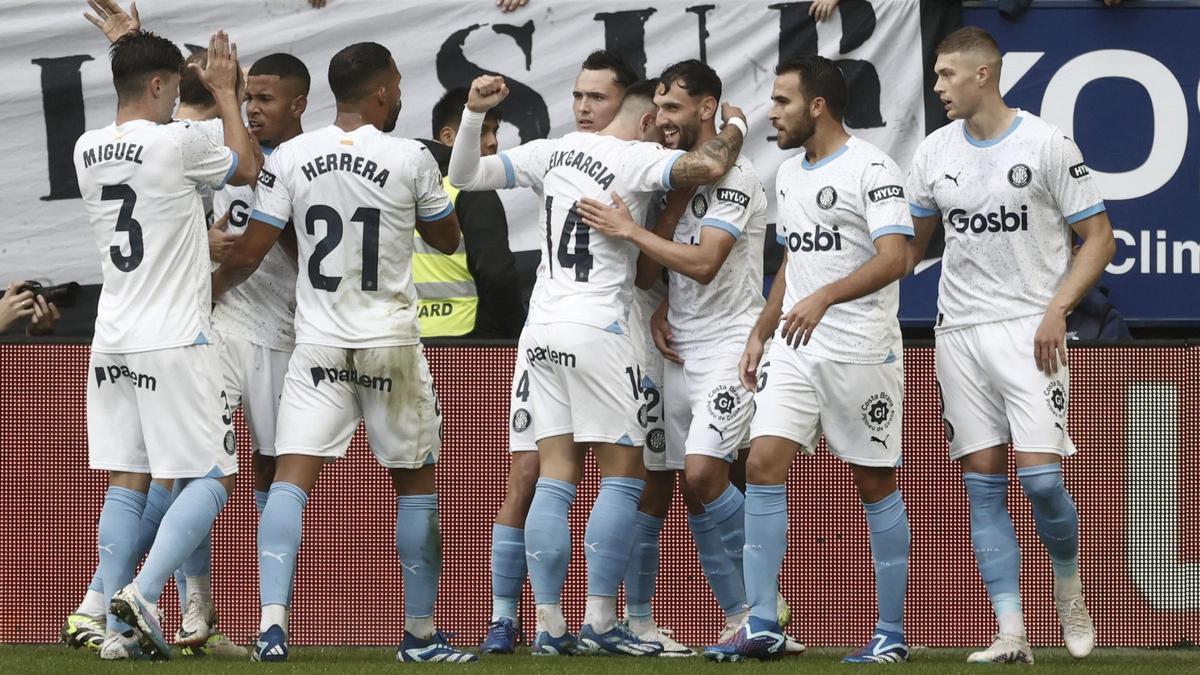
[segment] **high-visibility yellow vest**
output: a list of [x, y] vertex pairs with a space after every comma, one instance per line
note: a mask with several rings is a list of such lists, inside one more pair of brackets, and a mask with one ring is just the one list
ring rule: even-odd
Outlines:
[[[425, 243], [418, 232], [414, 232], [414, 252], [412, 266], [413, 279], [419, 299], [418, 318], [423, 337], [445, 337], [465, 335], [474, 329], [478, 302], [477, 290], [468, 266], [465, 245], [461, 237], [458, 248], [452, 255], [446, 255]], [[443, 180], [445, 190], [453, 205], [456, 201], [460, 191], [453, 187], [447, 178]]]

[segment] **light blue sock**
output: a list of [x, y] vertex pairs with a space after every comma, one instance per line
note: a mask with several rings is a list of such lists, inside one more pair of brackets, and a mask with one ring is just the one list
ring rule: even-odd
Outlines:
[[183, 573], [183, 577], [198, 577], [211, 578], [211, 570], [212, 536], [210, 531], [184, 562], [179, 571]]
[[745, 532], [744, 495], [732, 482], [717, 499], [704, 505], [705, 511], [710, 514], [714, 523], [720, 532], [725, 550], [739, 577], [744, 579], [743, 560], [743, 552], [745, 540]]
[[397, 496], [396, 550], [403, 570], [405, 616], [413, 618], [432, 617], [435, 603], [442, 564], [442, 544], [438, 518], [438, 502], [436, 494]]
[[1007, 509], [1006, 500], [1008, 485], [1007, 475], [1002, 474], [964, 473], [964, 481], [970, 502], [971, 538], [978, 566], [997, 617], [1021, 613], [1019, 590], [1019, 549], [1011, 517]]
[[295, 484], [277, 481], [270, 488], [268, 501], [261, 516], [258, 531], [258, 551], [260, 570], [260, 604], [265, 605], [290, 605], [294, 573], [302, 532], [302, 515], [309, 496]]
[[88, 590], [103, 593], [103, 585], [98, 566], [88, 587]]
[[900, 491], [897, 490], [878, 502], [863, 504], [870, 533], [871, 550], [875, 568], [878, 616], [876, 630], [903, 634], [903, 608], [906, 591], [909, 554], [911, 536], [906, 509]]
[[536, 604], [556, 604], [560, 602], [571, 553], [571, 538], [567, 515], [576, 493], [576, 487], [569, 483], [549, 478], [539, 478], [526, 522], [525, 531], [525, 547], [530, 580]]
[[[187, 600], [186, 583], [182, 570], [176, 570], [173, 575], [173, 579], [176, 586], [178, 600], [181, 608], [181, 612], [186, 609]], [[182, 479], [173, 481], [170, 499], [172, 503], [178, 497], [187, 481]]]
[[517, 621], [517, 608], [527, 572], [526, 564], [524, 530], [494, 523], [492, 531], [492, 541], [491, 558], [493, 607], [492, 620], [505, 618]]
[[778, 579], [787, 544], [788, 517], [786, 485], [766, 485], [748, 484], [745, 496], [745, 566], [746, 572], [745, 585], [751, 616], [773, 623], [778, 623]]
[[625, 576], [626, 602], [626, 614], [630, 617], [647, 618], [652, 616], [652, 600], [660, 564], [660, 534], [666, 520], [638, 511], [635, 517], [634, 541], [629, 564]]
[[217, 479], [207, 478], [190, 479], [163, 517], [159, 532], [135, 581], [144, 597], [151, 603], [157, 603], [166, 581], [209, 533], [217, 516], [228, 500], [228, 493]]
[[138, 527], [137, 557], [138, 561], [148, 552], [152, 545], [163, 517], [173, 500], [173, 493], [160, 484], [152, 481], [147, 494], [145, 504]]
[[718, 603], [728, 616], [743, 610], [747, 601], [746, 591], [742, 577], [738, 575], [726, 552], [719, 532], [708, 513], [688, 515], [688, 524], [695, 542], [702, 569]]
[[254, 490], [254, 498], [256, 510], [260, 516], [265, 509], [267, 503], [269, 492], [260, 490]]
[[[130, 582], [141, 553], [137, 550], [140, 520], [147, 501], [147, 495], [138, 491], [111, 485], [107, 490], [99, 519], [97, 541], [99, 560], [98, 572], [104, 591], [104, 605], [107, 610], [114, 594]], [[109, 613], [107, 623], [109, 631], [125, 632], [129, 627]]]
[[591, 510], [584, 536], [588, 583], [588, 596], [616, 597], [628, 567], [634, 540], [633, 531], [638, 505], [646, 481], [640, 479], [624, 477], [611, 477], [601, 479], [599, 492]]
[[1031, 503], [1037, 532], [1051, 559], [1056, 578], [1069, 578], [1078, 575], [1078, 517], [1076, 507], [1062, 480], [1061, 465], [1056, 463], [1018, 469], [1017, 474], [1023, 489]]

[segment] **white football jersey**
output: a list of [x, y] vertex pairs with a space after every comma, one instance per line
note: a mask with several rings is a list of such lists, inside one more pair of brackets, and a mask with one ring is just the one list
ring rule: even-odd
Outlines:
[[505, 188], [524, 187], [533, 188], [541, 197], [543, 190], [543, 183], [545, 175], [549, 168], [549, 163], [557, 141], [553, 139], [537, 139], [498, 154], [504, 167], [506, 180]]
[[575, 208], [576, 201], [588, 197], [610, 204], [615, 191], [629, 207], [635, 222], [644, 222], [646, 211], [655, 192], [670, 189], [670, 170], [683, 152], [668, 150], [657, 144], [623, 140], [607, 135], [575, 132], [555, 141], [544, 180], [544, 249], [531, 302], [528, 324], [579, 323], [627, 334], [638, 250], [631, 242], [610, 238], [588, 228]]
[[206, 343], [210, 332], [211, 284], [205, 217], [197, 187], [221, 188], [236, 168], [237, 156], [189, 121], [162, 125], [146, 120], [136, 120], [84, 133], [75, 143], [74, 158], [81, 193], [101, 257], [102, 285], [92, 348], [100, 352], [127, 353]]
[[454, 210], [443, 188], [438, 164], [422, 143], [390, 136], [369, 125], [348, 132], [332, 125], [299, 136], [280, 145], [268, 159], [260, 176], [252, 217], [282, 228], [289, 219], [294, 219], [300, 258], [296, 289], [296, 343], [350, 348], [410, 345], [418, 343], [417, 298], [411, 272], [414, 232], [417, 220], [432, 221], [448, 216]]
[[[236, 336], [251, 343], [279, 351], [291, 351], [295, 342], [294, 321], [297, 268], [296, 262], [285, 252], [280, 244], [276, 244], [266, 255], [256, 271], [242, 283], [223, 294], [213, 309], [212, 316], [213, 327], [219, 334]], [[244, 233], [255, 203], [255, 192], [251, 186], [228, 186], [214, 194], [214, 215], [218, 219], [228, 212], [228, 232], [239, 236]], [[264, 156], [273, 153], [271, 148], [263, 147]]]
[[765, 190], [751, 162], [740, 156], [727, 174], [717, 182], [697, 189], [675, 230], [674, 242], [699, 245], [702, 228], [717, 228], [735, 238], [736, 242], [716, 276], [706, 285], [674, 271], [670, 272], [668, 321], [674, 335], [672, 347], [684, 358], [723, 351], [741, 352], [765, 302], [763, 295], [763, 240], [765, 235], [768, 205]]
[[946, 232], [939, 289], [937, 331], [952, 329], [1044, 313], [1068, 270], [1071, 246], [1071, 225], [1106, 209], [1077, 145], [1057, 128], [1027, 112], [1019, 110], [1010, 128], [996, 140], [980, 141], [969, 137], [964, 120], [957, 120], [934, 132], [917, 147], [908, 181], [910, 209], [914, 217], [940, 215]]
[[[786, 292], [782, 308], [784, 313], [822, 287], [850, 275], [876, 256], [875, 239], [892, 233], [912, 237], [914, 232], [905, 201], [902, 174], [895, 162], [878, 147], [852, 136], [843, 147], [815, 164], [809, 164], [803, 152], [785, 161], [778, 170], [776, 181], [778, 222], [777, 239], [787, 249]], [[826, 359], [842, 363], [875, 364], [890, 362], [902, 356], [902, 339], [898, 320], [899, 282], [894, 282], [873, 293], [829, 307], [807, 343], [796, 349]]]

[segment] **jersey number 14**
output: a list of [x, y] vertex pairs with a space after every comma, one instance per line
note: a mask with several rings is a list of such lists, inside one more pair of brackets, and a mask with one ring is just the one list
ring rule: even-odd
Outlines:
[[[593, 257], [589, 251], [589, 242], [590, 228], [584, 223], [574, 204], [568, 211], [562, 228], [557, 251], [557, 261], [563, 269], [574, 269], [576, 282], [588, 282], [593, 263]], [[553, 196], [547, 196], [545, 206], [547, 255], [552, 257], [552, 214]], [[553, 260], [548, 263], [549, 275], [553, 277]], [[568, 242], [573, 239], [573, 253], [568, 249]]]

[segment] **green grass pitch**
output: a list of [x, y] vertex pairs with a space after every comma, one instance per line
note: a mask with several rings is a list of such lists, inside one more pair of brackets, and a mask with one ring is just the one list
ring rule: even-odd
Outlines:
[[[9, 674], [42, 673], [69, 675], [76, 673], [194, 673], [198, 674], [243, 673], [395, 673], [399, 668], [410, 673], [430, 668], [443, 672], [453, 669], [473, 673], [507, 673], [591, 675], [595, 673], [618, 673], [625, 675], [690, 675], [731, 672], [753, 675], [773, 673], [819, 673], [881, 668], [909, 673], [977, 673], [982, 669], [1016, 670], [1020, 666], [970, 666], [964, 662], [968, 649], [916, 649], [910, 663], [887, 666], [849, 666], [838, 662], [847, 649], [811, 649], [805, 655], [768, 663], [712, 664], [699, 659], [644, 659], [596, 657], [536, 658], [526, 655], [485, 657], [477, 664], [399, 664], [394, 661], [394, 649], [368, 648], [296, 647], [288, 664], [262, 664], [218, 658], [178, 658], [168, 663], [123, 662], [103, 663], [92, 653], [70, 650], [60, 645], [0, 645], [0, 672]], [[1127, 674], [1200, 673], [1200, 649], [1098, 649], [1086, 660], [1074, 660], [1062, 649], [1035, 649], [1035, 673], [1102, 673]]]

